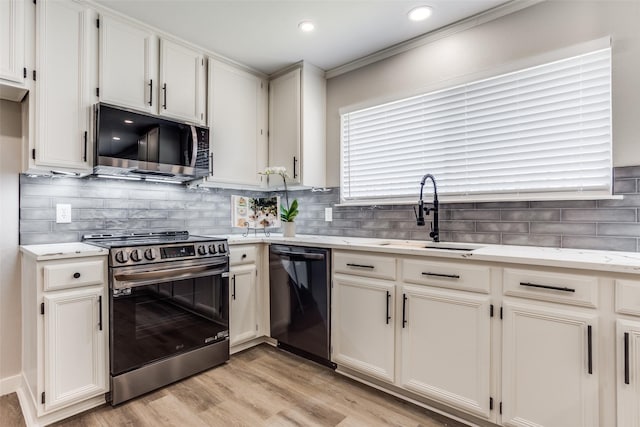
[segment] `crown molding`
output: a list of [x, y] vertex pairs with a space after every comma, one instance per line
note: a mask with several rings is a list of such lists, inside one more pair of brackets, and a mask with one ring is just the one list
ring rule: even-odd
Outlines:
[[486, 23], [529, 7], [542, 2], [546, 0], [512, 0], [512, 1], [475, 15], [453, 23], [441, 28], [389, 47], [345, 64], [326, 71], [325, 76], [328, 79], [350, 72], [398, 54], [414, 49], [418, 47]]

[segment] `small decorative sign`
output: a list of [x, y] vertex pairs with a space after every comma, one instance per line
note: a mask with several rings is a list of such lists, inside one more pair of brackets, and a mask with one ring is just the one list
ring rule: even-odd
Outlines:
[[245, 228], [272, 228], [281, 226], [281, 222], [279, 213], [280, 209], [280, 199], [278, 196], [268, 197], [250, 197], [233, 195], [231, 198], [231, 215], [232, 227]]

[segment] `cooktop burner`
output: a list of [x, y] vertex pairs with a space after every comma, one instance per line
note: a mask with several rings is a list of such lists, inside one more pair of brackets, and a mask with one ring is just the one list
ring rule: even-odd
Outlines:
[[114, 248], [125, 247], [158, 245], [177, 242], [186, 243], [225, 240], [222, 238], [208, 237], [195, 235], [191, 235], [186, 231], [168, 231], [164, 232], [133, 233], [125, 234], [91, 234], [82, 236], [84, 242], [107, 248]]

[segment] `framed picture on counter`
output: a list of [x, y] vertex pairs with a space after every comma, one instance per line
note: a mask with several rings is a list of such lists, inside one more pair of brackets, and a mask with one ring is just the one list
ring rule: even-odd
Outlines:
[[243, 228], [274, 228], [282, 226], [279, 214], [280, 210], [280, 196], [264, 197], [252, 197], [233, 195], [231, 197], [231, 217], [232, 227]]

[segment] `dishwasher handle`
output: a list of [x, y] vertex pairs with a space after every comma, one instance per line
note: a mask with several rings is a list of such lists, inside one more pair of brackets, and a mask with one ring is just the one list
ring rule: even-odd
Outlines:
[[280, 250], [271, 248], [271, 252], [278, 255], [291, 257], [292, 256], [310, 260], [325, 260], [325, 254], [315, 253], [300, 252]]

